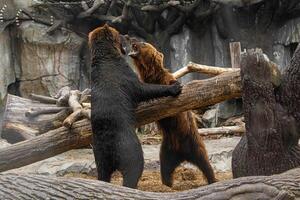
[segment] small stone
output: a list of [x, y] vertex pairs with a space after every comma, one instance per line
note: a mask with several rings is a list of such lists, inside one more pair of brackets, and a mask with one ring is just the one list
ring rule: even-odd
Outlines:
[[216, 119], [217, 109], [210, 109], [212, 110], [207, 110], [204, 114], [202, 118], [203, 118], [204, 125], [207, 127], [215, 127], [216, 125]]

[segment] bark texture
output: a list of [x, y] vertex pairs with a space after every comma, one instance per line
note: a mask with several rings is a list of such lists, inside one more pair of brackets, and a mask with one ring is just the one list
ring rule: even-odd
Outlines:
[[[300, 91], [299, 88], [300, 64], [299, 60], [300, 50], [298, 49], [289, 68], [283, 75], [282, 81], [273, 78], [274, 70], [274, 63], [268, 61], [261, 51], [248, 51], [242, 59], [242, 68], [241, 73], [243, 94], [242, 94], [246, 127], [246, 133], [241, 140], [233, 152], [232, 167], [234, 177], [262, 175], [270, 175], [283, 172], [296, 167], [300, 165], [300, 148], [298, 144], [299, 138], [299, 125], [300, 121], [296, 118], [299, 113], [300, 100], [299, 102]], [[278, 89], [277, 86], [281, 83]]]
[[290, 64], [283, 73], [282, 82], [277, 95], [277, 100], [287, 111], [287, 113], [295, 118], [296, 122], [298, 137], [299, 140], [300, 132], [300, 110], [299, 112], [300, 106], [300, 53], [300, 45], [298, 45], [298, 47], [295, 52], [292, 59]]
[[0, 174], [0, 196], [4, 199], [90, 199], [109, 199], [113, 200], [124, 199], [133, 199], [137, 200], [141, 199], [158, 200], [170, 199], [174, 200], [179, 199], [186, 199], [191, 200], [195, 199], [202, 200], [233, 199], [256, 199], [267, 200], [271, 199], [290, 200], [300, 198], [300, 168], [296, 168], [285, 173], [271, 176], [247, 177], [216, 183], [196, 189], [182, 192], [168, 193], [159, 193], [147, 192], [136, 190], [114, 185], [100, 181], [92, 180], [69, 178], [60, 178], [32, 175]]

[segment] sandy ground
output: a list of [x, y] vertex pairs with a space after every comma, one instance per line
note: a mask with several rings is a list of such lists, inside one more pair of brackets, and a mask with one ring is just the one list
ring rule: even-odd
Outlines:
[[[200, 171], [192, 169], [182, 168], [184, 167], [180, 167], [175, 170], [173, 186], [172, 188], [166, 186], [161, 183], [160, 175], [160, 171], [153, 171], [145, 170], [142, 176], [139, 181], [138, 188], [139, 190], [155, 192], [173, 192], [186, 190], [200, 187], [207, 184], [205, 179]], [[229, 171], [225, 173], [217, 173], [216, 176], [219, 181], [225, 180], [232, 179], [232, 175]], [[112, 178], [112, 183], [118, 185], [122, 185], [122, 177], [120, 173], [116, 171]], [[96, 177], [87, 176], [83, 174], [67, 174], [66, 176], [78, 177], [85, 178], [96, 179]]]
[[[174, 180], [173, 183], [173, 187], [171, 188], [162, 184], [160, 176], [160, 170], [155, 171], [151, 170], [144, 170], [143, 174], [139, 181], [138, 188], [139, 190], [155, 192], [173, 192], [180, 191], [197, 188], [207, 184], [206, 180], [201, 171], [194, 169], [186, 168], [179, 166], [175, 171], [173, 175]], [[162, 139], [160, 134], [138, 134], [139, 138], [142, 144], [152, 145], [156, 144], [160, 144]], [[216, 174], [216, 178], [220, 181], [232, 179], [232, 172], [226, 172], [222, 173], [220, 172]], [[118, 185], [122, 185], [122, 176], [119, 172], [115, 172], [112, 177], [111, 183]], [[79, 177], [83, 178], [96, 179], [96, 177], [90, 176], [83, 174], [72, 174], [64, 175], [70, 177]], [[208, 137], [204, 139], [217, 139], [215, 138]]]

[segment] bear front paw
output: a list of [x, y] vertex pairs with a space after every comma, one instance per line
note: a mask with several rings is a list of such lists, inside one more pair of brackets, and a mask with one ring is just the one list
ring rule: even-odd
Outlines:
[[182, 90], [182, 85], [177, 81], [176, 81], [171, 85], [170, 92], [170, 96], [176, 96], [180, 94]]

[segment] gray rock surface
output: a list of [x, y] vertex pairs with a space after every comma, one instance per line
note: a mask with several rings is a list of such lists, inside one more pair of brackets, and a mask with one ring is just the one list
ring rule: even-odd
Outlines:
[[203, 114], [202, 118], [204, 126], [208, 128], [211, 127], [215, 127], [217, 122], [216, 120], [217, 118], [216, 119], [217, 115], [216, 117], [217, 113], [217, 109], [215, 108], [208, 110]]
[[[54, 157], [21, 168], [10, 170], [4, 173], [30, 173], [48, 175], [54, 175], [61, 176], [70, 173], [83, 173], [94, 176], [96, 175], [96, 168], [93, 153], [91, 149], [81, 149], [79, 150], [72, 150]], [[235, 137], [231, 138], [224, 138], [216, 140], [205, 140], [206, 147], [209, 154], [209, 158], [213, 167], [215, 171], [223, 172], [231, 170], [231, 158], [232, 152], [234, 148], [240, 139], [239, 137]], [[160, 145], [143, 145], [144, 156], [145, 160], [145, 169], [154, 170], [159, 170], [159, 151]], [[195, 168], [194, 166], [188, 163], [183, 163], [183, 166], [189, 168]]]
[[10, 34], [8, 29], [3, 31], [0, 35], [0, 58], [1, 56], [0, 63], [0, 106], [1, 108], [3, 98], [5, 97], [7, 93], [7, 89], [8, 85], [14, 82], [15, 82], [15, 75], [13, 67], [12, 53]]
[[24, 22], [19, 28], [19, 34], [21, 38], [20, 47], [20, 61], [21, 65], [20, 90], [21, 95], [26, 97], [30, 93], [46, 94], [55, 95], [60, 88], [67, 85], [76, 87], [80, 80], [80, 59], [79, 55], [83, 43], [83, 39], [73, 33], [58, 31], [51, 35], [47, 34], [46, 32], [49, 27], [39, 24], [31, 22]]
[[234, 99], [228, 100], [224, 102], [217, 104], [216, 122], [217, 126], [221, 124], [220, 123], [232, 117], [233, 117], [244, 114], [243, 113], [242, 103], [242, 99], [240, 98], [238, 99]]

